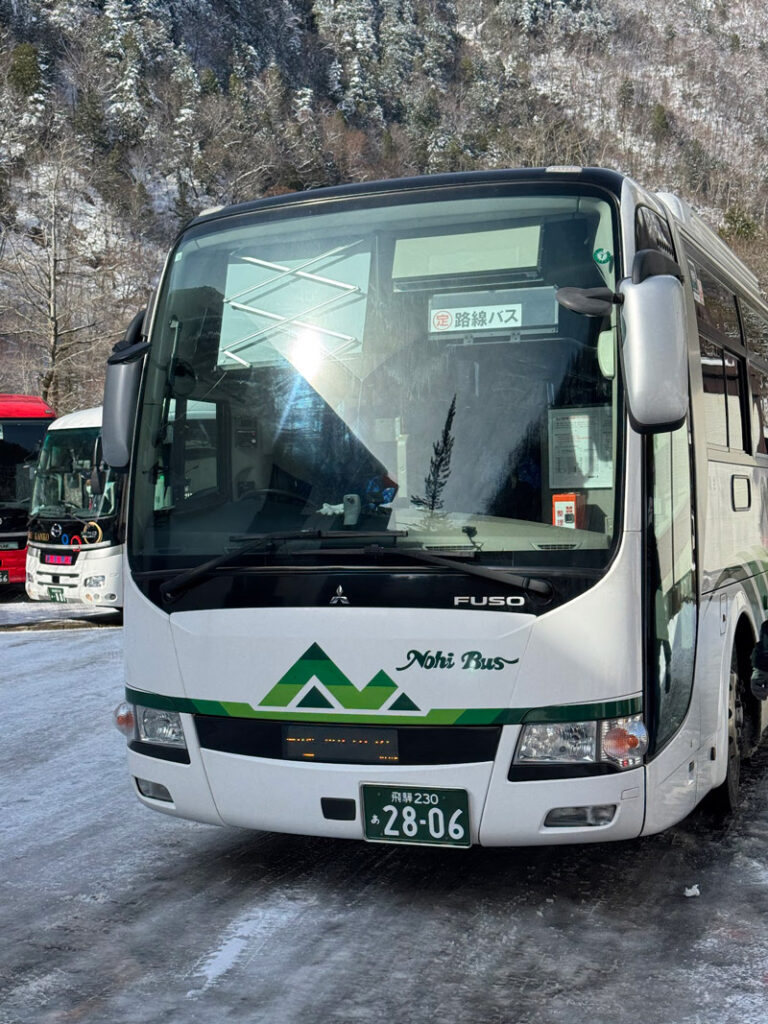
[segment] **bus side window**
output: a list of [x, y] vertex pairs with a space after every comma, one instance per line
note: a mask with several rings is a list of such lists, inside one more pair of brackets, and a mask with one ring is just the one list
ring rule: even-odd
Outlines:
[[722, 348], [702, 338], [700, 342], [701, 365], [703, 382], [705, 418], [708, 444], [726, 448], [728, 445], [727, 406], [725, 400], [725, 383]]
[[744, 357], [737, 352], [743, 345], [739, 316], [734, 294], [697, 261], [689, 259], [690, 279], [695, 301], [699, 334], [707, 440], [709, 444], [735, 451], [745, 451], [749, 440], [745, 435]]
[[768, 374], [751, 365], [749, 376], [753, 410], [752, 430], [753, 438], [753, 452], [760, 454], [768, 454]]
[[768, 454], [768, 321], [745, 301], [740, 300], [739, 305], [748, 352], [749, 364], [749, 377], [752, 407], [752, 426], [753, 452], [759, 454]]
[[673, 259], [677, 259], [670, 230], [666, 220], [659, 216], [656, 212], [645, 206], [638, 206], [636, 213], [636, 221], [635, 230], [637, 251], [648, 249], [661, 251]]

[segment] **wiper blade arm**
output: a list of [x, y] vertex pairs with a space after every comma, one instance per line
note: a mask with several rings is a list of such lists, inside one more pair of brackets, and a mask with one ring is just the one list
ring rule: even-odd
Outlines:
[[469, 575], [474, 575], [502, 583], [537, 594], [543, 597], [550, 598], [554, 592], [552, 585], [546, 580], [482, 566], [472, 563], [468, 563], [431, 554], [421, 549], [407, 548], [398, 548], [397, 553], [411, 558], [417, 561], [462, 572]]
[[353, 537], [363, 540], [377, 540], [407, 536], [407, 531], [376, 531], [364, 532], [321, 530], [278, 531], [260, 534], [233, 535], [232, 540], [241, 542], [239, 547], [215, 557], [191, 569], [177, 575], [160, 586], [160, 592], [163, 600], [170, 604], [201, 579], [228, 561], [292, 540], [349, 539]]

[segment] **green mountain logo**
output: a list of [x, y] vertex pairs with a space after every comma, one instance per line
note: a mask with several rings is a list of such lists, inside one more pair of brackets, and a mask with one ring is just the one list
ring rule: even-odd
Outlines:
[[[376, 673], [360, 691], [317, 644], [313, 643], [266, 695], [260, 703], [260, 707], [288, 707], [296, 701], [295, 707], [310, 710], [334, 710], [340, 708], [348, 710], [380, 710], [398, 692], [399, 687], [383, 670]], [[419, 711], [418, 707], [405, 693], [401, 692], [386, 710], [397, 711]]]

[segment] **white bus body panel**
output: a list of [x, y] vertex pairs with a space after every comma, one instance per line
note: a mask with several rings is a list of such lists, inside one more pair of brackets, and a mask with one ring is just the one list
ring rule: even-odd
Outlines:
[[[641, 639], [635, 626], [639, 617], [640, 534], [629, 533], [609, 574], [582, 596], [539, 617], [511, 612], [355, 608], [351, 607], [224, 609], [166, 614], [142, 597], [131, 581], [126, 588], [130, 623], [143, 643], [126, 646], [126, 683], [131, 689], [188, 699], [243, 702], [254, 708], [311, 644], [316, 642], [358, 686], [384, 668], [425, 711], [431, 708], [529, 708], [633, 698], [641, 696]], [[504, 725], [495, 762], [425, 766], [315, 764], [237, 755], [199, 748], [190, 715], [182, 715], [192, 766], [181, 765], [129, 752], [131, 774], [166, 785], [174, 799], [171, 805], [139, 797], [148, 805], [172, 814], [244, 827], [360, 839], [363, 831], [359, 816], [353, 821], [326, 820], [319, 805], [322, 797], [354, 799], [358, 808], [361, 783], [397, 783], [461, 788], [469, 792], [472, 840], [488, 845], [528, 845], [632, 838], [642, 832], [645, 809], [645, 770], [640, 768], [616, 774], [552, 781], [510, 782], [507, 777], [521, 726]], [[544, 818], [553, 807], [617, 804], [618, 812], [610, 826], [545, 829]], [[459, 653], [472, 648], [518, 661], [500, 671], [466, 671], [460, 667]], [[455, 668], [436, 671], [414, 666], [399, 672], [412, 649], [454, 652]]]

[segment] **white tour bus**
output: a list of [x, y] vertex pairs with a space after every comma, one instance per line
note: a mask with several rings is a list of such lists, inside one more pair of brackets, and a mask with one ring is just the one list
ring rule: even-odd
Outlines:
[[26, 592], [31, 599], [59, 602], [81, 602], [104, 607], [121, 608], [123, 603], [121, 523], [121, 508], [124, 474], [116, 474], [103, 464], [101, 438], [102, 408], [96, 407], [65, 415], [52, 422], [47, 431], [38, 460], [30, 510], [26, 567]]
[[291, 194], [204, 213], [185, 228], [173, 248], [150, 311], [138, 315], [108, 362], [103, 447], [109, 464], [130, 469], [125, 598], [126, 701], [117, 710], [137, 795], [148, 807], [200, 821], [276, 831], [401, 843], [512, 845], [624, 839], [657, 832], [684, 818], [708, 792], [726, 813], [737, 800], [740, 762], [755, 750], [768, 719], [749, 663], [767, 609], [768, 311], [754, 276], [688, 207], [673, 196], [651, 194], [617, 172], [595, 169], [549, 168], [415, 178]]

